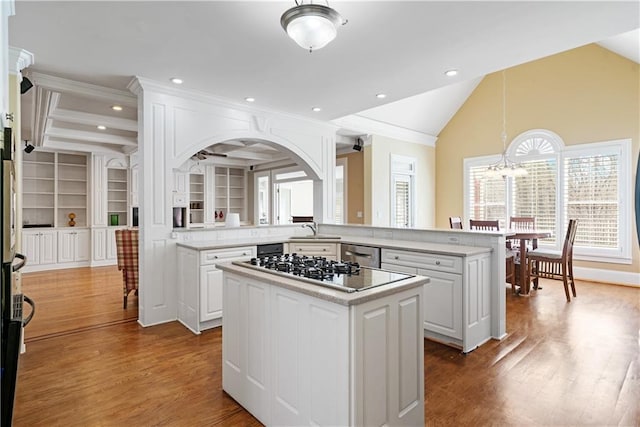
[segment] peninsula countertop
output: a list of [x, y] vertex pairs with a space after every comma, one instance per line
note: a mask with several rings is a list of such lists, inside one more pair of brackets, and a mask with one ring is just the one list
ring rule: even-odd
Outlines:
[[435, 254], [458, 256], [472, 256], [491, 252], [492, 248], [449, 244], [389, 239], [374, 238], [355, 236], [322, 236], [319, 238], [311, 238], [308, 236], [292, 236], [287, 238], [277, 237], [266, 239], [258, 239], [254, 238], [205, 241], [177, 242], [177, 245], [186, 248], [201, 251], [262, 244], [295, 242], [336, 243], [353, 244], [391, 249], [405, 250]]

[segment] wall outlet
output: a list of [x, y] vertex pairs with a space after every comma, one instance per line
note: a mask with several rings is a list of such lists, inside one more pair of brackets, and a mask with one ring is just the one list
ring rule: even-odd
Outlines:
[[362, 218], [363, 216], [363, 212], [361, 211], [357, 211], [357, 215], [356, 213], [357, 218]]

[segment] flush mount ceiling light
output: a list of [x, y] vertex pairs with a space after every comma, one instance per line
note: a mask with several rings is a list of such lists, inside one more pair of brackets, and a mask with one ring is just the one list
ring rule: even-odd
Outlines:
[[283, 28], [292, 39], [301, 47], [307, 49], [311, 52], [325, 46], [336, 37], [338, 26], [344, 25], [348, 22], [342, 18], [340, 14], [328, 6], [328, 1], [326, 6], [318, 4], [309, 3], [305, 4], [301, 1], [295, 0], [296, 6], [285, 11], [281, 18], [281, 24]]

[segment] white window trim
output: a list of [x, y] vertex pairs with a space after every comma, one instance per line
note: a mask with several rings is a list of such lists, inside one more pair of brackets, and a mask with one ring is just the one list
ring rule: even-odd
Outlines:
[[[416, 197], [416, 174], [417, 160], [412, 157], [394, 154], [390, 154], [389, 164], [390, 176], [390, 213], [389, 217], [391, 226], [395, 227], [396, 220], [395, 215], [395, 202], [396, 198], [394, 180], [396, 175], [410, 176], [410, 183], [409, 202], [411, 207], [408, 228], [412, 228], [415, 226], [417, 214]], [[403, 163], [410, 166], [410, 171], [402, 170], [395, 171], [393, 167], [394, 163]]]
[[[253, 182], [254, 194], [253, 200], [254, 206], [254, 225], [263, 226], [267, 226], [272, 225], [273, 211], [273, 201], [271, 195], [273, 192], [273, 187], [271, 173], [268, 169], [264, 171], [255, 171], [254, 174], [254, 184]], [[267, 202], [267, 208], [269, 221], [265, 224], [260, 224], [259, 211], [259, 199], [258, 182], [261, 177], [269, 177], [269, 196]]]
[[[632, 241], [631, 237], [633, 230], [631, 223], [633, 215], [631, 202], [634, 198], [632, 183], [632, 165], [633, 159], [631, 155], [632, 140], [627, 138], [607, 141], [572, 145], [568, 146], [559, 146], [560, 151], [556, 153], [558, 164], [557, 176], [558, 190], [558, 209], [556, 209], [556, 245], [539, 245], [554, 249], [561, 250], [563, 245], [566, 232], [566, 225], [564, 221], [564, 213], [561, 208], [564, 204], [564, 164], [565, 158], [577, 154], [600, 154], [617, 150], [620, 156], [619, 171], [619, 223], [620, 227], [619, 236], [619, 248], [614, 250], [605, 248], [599, 249], [574, 246], [574, 259], [588, 261], [623, 264], [632, 264]], [[470, 213], [468, 180], [469, 181], [469, 168], [493, 164], [500, 159], [501, 155], [490, 155], [463, 159], [463, 211], [464, 219], [468, 221]], [[515, 151], [515, 143], [520, 143], [527, 135], [532, 136], [527, 131], [512, 140], [508, 152]], [[510, 191], [505, 191], [506, 196], [507, 216], [511, 215], [513, 207]], [[546, 155], [526, 157], [534, 160], [552, 157], [547, 153]], [[533, 131], [537, 135], [541, 133], [540, 128]], [[547, 131], [548, 134], [560, 138], [552, 132]], [[510, 183], [510, 178], [506, 178], [504, 184]], [[556, 138], [550, 138], [553, 142], [557, 143]]]
[[348, 187], [347, 183], [348, 171], [348, 159], [345, 157], [341, 158], [336, 158], [336, 166], [343, 166], [343, 224], [348, 224]]

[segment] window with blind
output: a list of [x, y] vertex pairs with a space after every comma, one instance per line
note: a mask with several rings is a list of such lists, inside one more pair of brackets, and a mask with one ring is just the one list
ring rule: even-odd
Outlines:
[[414, 226], [415, 209], [414, 196], [414, 182], [416, 163], [415, 159], [408, 157], [396, 155], [391, 155], [391, 226], [396, 227], [405, 228]]
[[465, 217], [472, 219], [500, 220], [501, 228], [508, 227], [508, 216], [532, 216], [536, 218], [536, 228], [554, 231], [552, 237], [540, 243], [561, 251], [569, 219], [579, 219], [573, 255], [581, 259], [608, 262], [627, 263], [631, 262], [631, 183], [631, 140], [624, 140], [576, 145], [565, 147], [560, 137], [548, 131], [538, 130], [524, 133], [514, 140], [507, 151], [528, 171], [527, 175], [513, 178], [489, 177], [485, 174], [488, 167], [497, 160], [496, 156], [469, 159], [464, 160], [465, 178]]
[[620, 225], [618, 219], [620, 215], [619, 202], [620, 197], [619, 186], [619, 169], [620, 157], [614, 153], [590, 155], [576, 155], [567, 155], [564, 160], [565, 196], [564, 219], [575, 218], [579, 219], [575, 242], [576, 246], [586, 246], [602, 248], [616, 248], [619, 244], [619, 235]]

